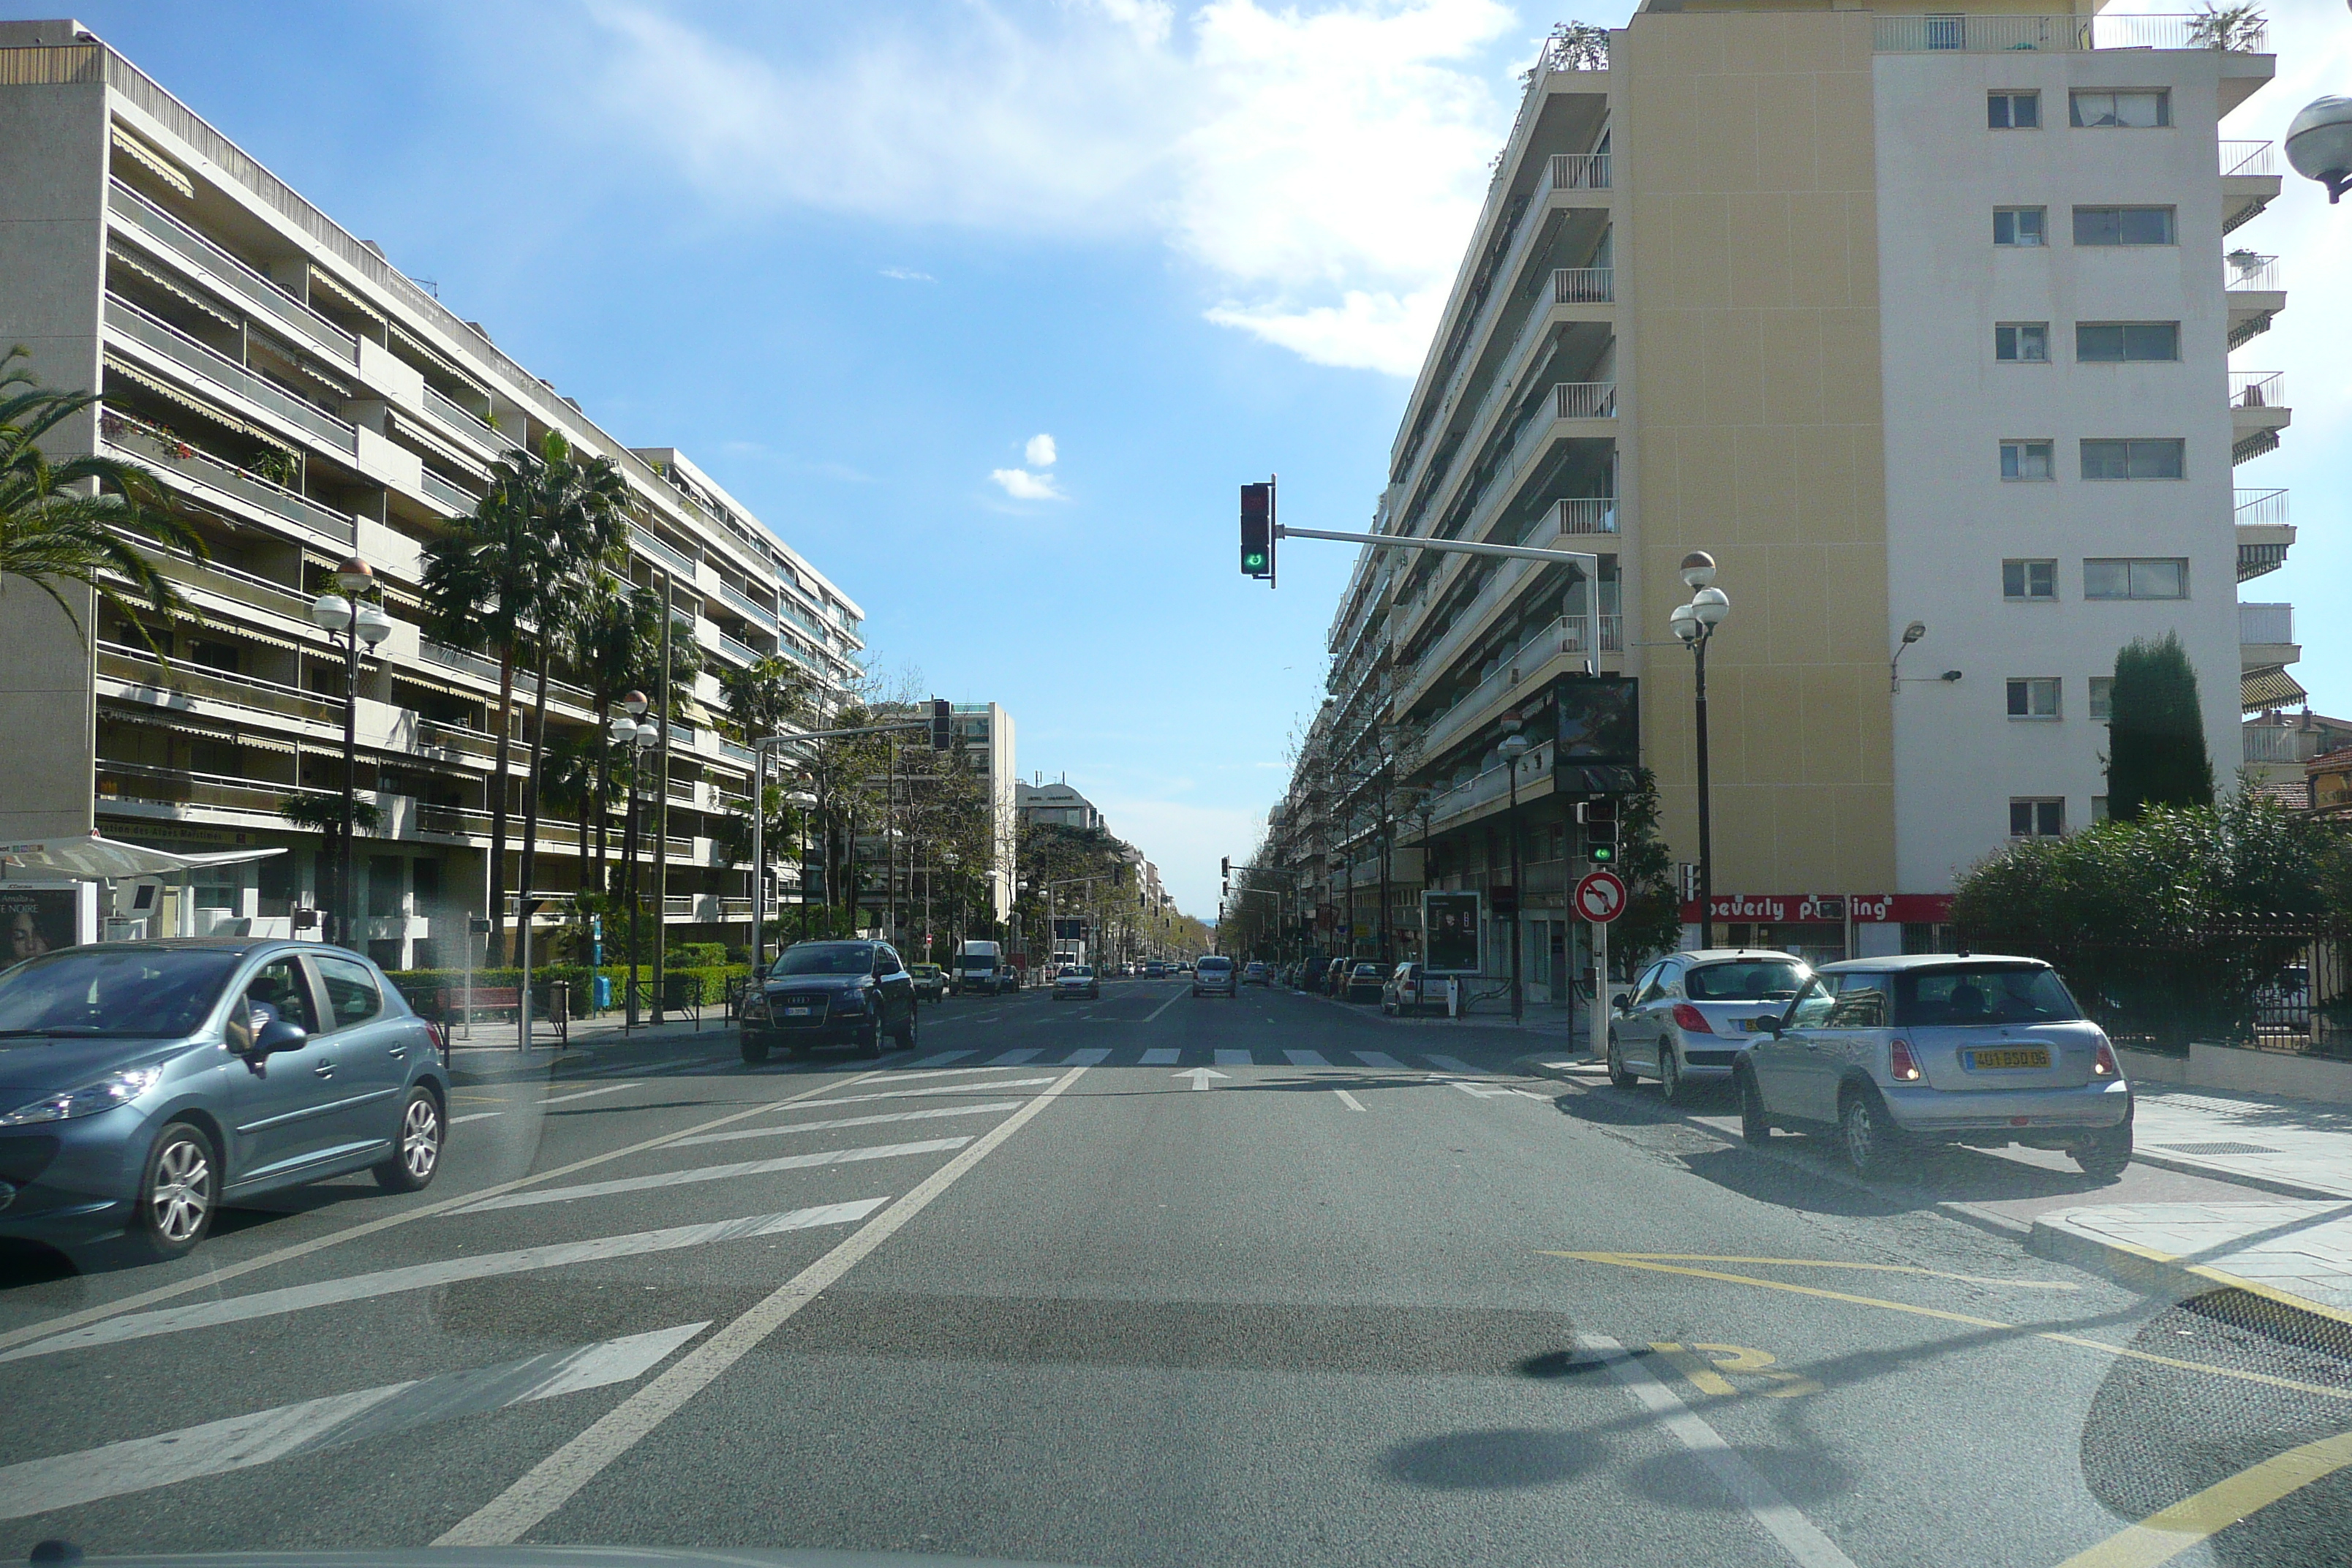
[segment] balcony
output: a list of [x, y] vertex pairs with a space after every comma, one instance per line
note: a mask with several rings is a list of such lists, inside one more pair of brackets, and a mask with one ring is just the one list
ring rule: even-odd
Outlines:
[[2248, 670], [2282, 666], [2300, 660], [2300, 648], [2294, 640], [2294, 606], [2290, 604], [2242, 604], [2238, 606], [2242, 668]]
[[2282, 181], [2274, 144], [2268, 141], [2223, 140], [2218, 143], [2223, 192], [2222, 231], [2225, 235], [2262, 213], [2280, 195]]
[[2277, 258], [2241, 249], [2225, 256], [2225, 297], [2228, 311], [2227, 345], [2233, 350], [2269, 328], [2273, 317], [2285, 307], [2284, 289]]
[[2247, 763], [2276, 763], [2301, 764], [2317, 754], [2318, 731], [2295, 725], [2256, 721], [2242, 724], [2242, 761]]
[[[1614, 535], [1618, 531], [1617, 500], [1613, 497], [1571, 497], [1558, 500], [1547, 515], [1554, 532], [1562, 535]], [[1528, 541], [1539, 538], [1543, 530], [1540, 524], [1528, 537]]]
[[355, 368], [360, 359], [356, 338], [305, 306], [257, 270], [173, 218], [121, 181], [110, 181], [110, 209], [128, 219], [131, 226], [203, 272], [205, 277], [258, 309], [343, 366]]
[[2279, 433], [2292, 421], [2282, 373], [2230, 371], [2229, 392], [2233, 427], [2232, 461], [2239, 464], [2275, 449], [2280, 443]]
[[2240, 582], [2274, 571], [2283, 565], [2296, 532], [2288, 521], [2287, 490], [2274, 489], [2240, 489], [2236, 491], [2235, 521], [2238, 552], [2237, 576]]
[[692, 582], [698, 573], [697, 562], [645, 528], [632, 525], [632, 542], [636, 548]]
[[1606, 153], [1553, 154], [1549, 160], [1549, 184], [1552, 190], [1606, 190], [1612, 188], [1611, 154]]
[[1558, 304], [1605, 304], [1613, 302], [1613, 268], [1556, 268], [1553, 273], [1553, 303]]
[[105, 300], [105, 323], [109, 331], [135, 342], [205, 382], [265, 410], [341, 453], [356, 454], [357, 438], [354, 427], [124, 300], [110, 294]]
[[167, 668], [144, 649], [100, 640], [97, 645], [96, 671], [100, 678], [125, 683], [139, 701], [186, 712], [197, 700], [299, 720], [340, 731], [343, 717], [343, 703], [294, 687], [195, 666], [183, 660]]
[[[1588, 659], [1586, 637], [1587, 616], [1563, 616], [1539, 626], [1517, 649], [1504, 657], [1492, 672], [1426, 723], [1417, 742], [1417, 751], [1422, 756], [1437, 757], [1488, 717], [1499, 700], [1557, 672], [1552, 661], [1561, 658]], [[1622, 651], [1622, 616], [1606, 613], [1601, 616], [1602, 651]]]
[[247, 607], [267, 611], [309, 626], [312, 597], [275, 581], [215, 562], [197, 563], [193, 557], [138, 542], [135, 545], [162, 575], [187, 588], [223, 598]]
[[1562, 383], [1555, 385], [1553, 417], [1559, 420], [1614, 418], [1617, 414], [1616, 389], [1613, 382]]
[[516, 442], [494, 430], [488, 423], [428, 384], [424, 389], [424, 405], [427, 412], [442, 424], [491, 452], [500, 455], [516, 448]]
[[356, 524], [352, 517], [184, 443], [168, 443], [131, 418], [111, 409], [102, 411], [100, 421], [105, 441], [118, 455], [154, 469], [164, 478], [235, 514], [237, 503], [260, 510], [317, 533], [349, 551], [356, 542]]
[[341, 795], [317, 789], [305, 789], [294, 784], [257, 784], [244, 779], [100, 757], [95, 762], [97, 799], [101, 807], [136, 804], [166, 809], [153, 814], [178, 816], [189, 807], [258, 814], [284, 825], [278, 815], [281, 803], [299, 795], [339, 801]]
[[756, 664], [764, 657], [758, 650], [720, 630], [716, 635], [721, 652], [746, 666]]
[[2127, 49], [2211, 49], [2226, 40], [2228, 54], [2256, 55], [2266, 50], [2266, 28], [2259, 19], [2226, 37], [2217, 37], [2210, 25], [2198, 16], [2179, 14], [2115, 16], [2070, 16], [1949, 15], [1876, 16], [1874, 19], [1874, 49], [1880, 53], [1949, 52], [2005, 53], [2019, 51], [2073, 52]]
[[430, 500], [461, 516], [471, 516], [482, 499], [460, 488], [429, 468], [421, 469], [423, 493]]
[[747, 618], [771, 631], [776, 629], [777, 616], [773, 606], [763, 605], [722, 578], [720, 584], [721, 599]]

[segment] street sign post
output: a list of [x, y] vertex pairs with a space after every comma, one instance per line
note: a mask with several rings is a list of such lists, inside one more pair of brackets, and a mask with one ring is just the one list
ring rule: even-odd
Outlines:
[[1594, 981], [1589, 1024], [1590, 1053], [1597, 1058], [1607, 1058], [1610, 1004], [1607, 935], [1609, 925], [1622, 914], [1627, 901], [1627, 887], [1614, 872], [1595, 868], [1579, 880], [1571, 896], [1574, 911], [1591, 924]]

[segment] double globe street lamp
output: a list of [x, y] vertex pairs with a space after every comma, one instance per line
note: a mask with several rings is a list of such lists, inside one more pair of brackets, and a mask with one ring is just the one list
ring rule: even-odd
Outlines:
[[1683, 580], [1694, 592], [1692, 599], [1673, 610], [1670, 622], [1675, 636], [1693, 650], [1696, 663], [1696, 761], [1699, 838], [1698, 890], [1701, 949], [1713, 947], [1711, 826], [1706, 656], [1714, 631], [1728, 616], [1728, 596], [1714, 584], [1717, 568], [1708, 552], [1696, 551], [1685, 555], [1680, 570]]
[[629, 778], [624, 836], [624, 881], [629, 906], [629, 948], [625, 985], [625, 1031], [635, 1027], [640, 1015], [636, 978], [638, 956], [641, 952], [639, 873], [637, 837], [640, 760], [646, 750], [661, 742], [660, 724], [643, 719], [649, 703], [643, 691], [632, 689], [622, 700], [624, 714], [611, 721], [611, 740], [628, 752]]
[[314, 598], [309, 610], [313, 623], [329, 634], [331, 644], [340, 639], [345, 660], [344, 726], [339, 850], [333, 906], [337, 929], [333, 940], [354, 951], [354, 851], [356, 704], [359, 648], [362, 641], [372, 652], [388, 637], [394, 626], [391, 618], [376, 605], [359, 596], [373, 591], [376, 583], [371, 568], [355, 553], [337, 568], [332, 580], [340, 593], [324, 593]]

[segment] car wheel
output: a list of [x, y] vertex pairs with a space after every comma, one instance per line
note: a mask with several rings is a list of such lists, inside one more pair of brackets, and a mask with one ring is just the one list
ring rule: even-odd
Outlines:
[[1662, 1042], [1658, 1055], [1658, 1068], [1663, 1100], [1669, 1105], [1678, 1105], [1684, 1099], [1685, 1086], [1675, 1050], [1670, 1042]]
[[2131, 1125], [2127, 1122], [2116, 1128], [2101, 1130], [2089, 1135], [2070, 1149], [2069, 1153], [2084, 1174], [2099, 1180], [2114, 1180], [2124, 1173], [2131, 1161], [2133, 1140]]
[[919, 1029], [919, 1014], [917, 1009], [910, 1007], [907, 1018], [896, 1037], [898, 1048], [911, 1050], [917, 1047]]
[[1625, 1066], [1619, 1039], [1612, 1030], [1608, 1038], [1606, 1058], [1609, 1080], [1612, 1086], [1621, 1089], [1630, 1089], [1638, 1086], [1639, 1077]]
[[881, 1040], [880, 1024], [877, 1020], [867, 1025], [858, 1038], [857, 1047], [860, 1055], [870, 1059], [879, 1059], [884, 1054]]
[[160, 1131], [143, 1166], [131, 1233], [142, 1250], [157, 1261], [174, 1259], [191, 1253], [207, 1235], [217, 1206], [220, 1181], [218, 1158], [210, 1137], [200, 1128], [185, 1121], [172, 1121]]
[[1737, 1083], [1740, 1108], [1742, 1138], [1752, 1147], [1763, 1147], [1769, 1142], [1772, 1132], [1759, 1089], [1752, 1073], [1743, 1071], [1738, 1074]]
[[441, 1106], [429, 1089], [419, 1086], [412, 1089], [401, 1113], [394, 1154], [373, 1168], [374, 1178], [385, 1191], [396, 1193], [415, 1193], [429, 1185], [437, 1169], [446, 1132]]
[[740, 1058], [748, 1065], [761, 1065], [768, 1059], [769, 1047], [764, 1041], [756, 1039], [748, 1033], [740, 1037]]
[[1874, 1094], [1860, 1089], [1849, 1091], [1840, 1105], [1839, 1130], [1847, 1162], [1857, 1173], [1867, 1177], [1882, 1173], [1893, 1161], [1900, 1135]]

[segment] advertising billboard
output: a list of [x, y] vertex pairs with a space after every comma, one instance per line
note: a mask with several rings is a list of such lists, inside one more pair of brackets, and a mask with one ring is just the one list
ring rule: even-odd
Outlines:
[[1423, 926], [1426, 972], [1432, 976], [1475, 975], [1483, 973], [1480, 909], [1481, 896], [1477, 891], [1449, 891], [1425, 890], [1423, 895]]
[[0, 888], [0, 971], [47, 952], [77, 944], [78, 894], [73, 889]]

